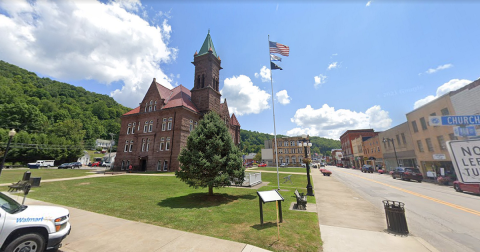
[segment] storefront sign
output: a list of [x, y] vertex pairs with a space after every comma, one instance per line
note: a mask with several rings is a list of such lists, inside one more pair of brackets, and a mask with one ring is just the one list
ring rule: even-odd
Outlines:
[[451, 141], [447, 142], [448, 150], [452, 158], [452, 162], [459, 181], [469, 184], [480, 183], [480, 140], [469, 140], [465, 141]]
[[436, 160], [446, 160], [446, 155], [444, 154], [433, 154], [433, 159]]

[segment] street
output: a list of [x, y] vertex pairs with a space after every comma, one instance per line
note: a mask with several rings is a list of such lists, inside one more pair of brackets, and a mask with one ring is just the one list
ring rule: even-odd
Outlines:
[[377, 218], [385, 218], [382, 200], [393, 200], [405, 203], [406, 215], [409, 230], [412, 235], [422, 238], [440, 251], [457, 251], [480, 252], [480, 196], [467, 193], [456, 192], [451, 186], [441, 186], [431, 183], [411, 181], [403, 181], [399, 179], [393, 179], [389, 174], [369, 173], [363, 173], [357, 170], [328, 166], [327, 169], [331, 170], [336, 179], [345, 184], [381, 210], [382, 214]]

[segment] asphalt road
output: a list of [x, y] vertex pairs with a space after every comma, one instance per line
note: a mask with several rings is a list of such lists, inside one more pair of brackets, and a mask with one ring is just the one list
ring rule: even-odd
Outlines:
[[[431, 183], [411, 181], [403, 181], [399, 179], [394, 179], [389, 175], [383, 175], [376, 173], [363, 173], [357, 170], [328, 166], [336, 178], [350, 187], [377, 207], [383, 211], [383, 199], [393, 200], [405, 203], [407, 223], [411, 234], [424, 239], [440, 251], [480, 252], [480, 196], [467, 193], [458, 193], [450, 186], [441, 186]], [[386, 218], [382, 214], [379, 218]]]

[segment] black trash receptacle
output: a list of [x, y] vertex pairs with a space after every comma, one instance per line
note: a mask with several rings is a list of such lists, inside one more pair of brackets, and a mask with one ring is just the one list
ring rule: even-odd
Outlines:
[[31, 176], [31, 172], [30, 171], [26, 171], [23, 176], [23, 179], [21, 180], [25, 181], [29, 181]]
[[405, 215], [404, 203], [396, 201], [384, 200], [383, 201], [385, 211], [388, 230], [399, 234], [405, 234], [405, 235], [409, 233]]
[[31, 177], [29, 181], [29, 182], [31, 185], [31, 187], [38, 187], [40, 186], [41, 178], [42, 177]]

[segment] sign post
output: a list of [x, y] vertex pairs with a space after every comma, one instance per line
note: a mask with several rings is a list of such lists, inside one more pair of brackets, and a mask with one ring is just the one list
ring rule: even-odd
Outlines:
[[447, 147], [451, 157], [453, 165], [459, 181], [466, 184], [476, 184], [480, 183], [480, 140], [467, 140], [463, 141], [447, 141]]

